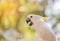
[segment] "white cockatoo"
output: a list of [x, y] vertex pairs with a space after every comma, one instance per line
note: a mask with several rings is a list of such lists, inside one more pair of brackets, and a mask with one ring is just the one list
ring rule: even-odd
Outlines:
[[42, 18], [44, 17], [37, 15], [31, 14], [27, 16], [27, 20], [26, 21], [30, 26], [34, 27], [34, 28], [39, 36], [43, 41], [57, 41], [56, 37], [53, 31], [51, 29], [50, 30], [48, 25]]

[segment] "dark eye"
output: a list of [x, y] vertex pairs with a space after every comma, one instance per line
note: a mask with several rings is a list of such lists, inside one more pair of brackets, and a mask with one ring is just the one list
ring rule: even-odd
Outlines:
[[32, 16], [29, 17], [32, 18]]

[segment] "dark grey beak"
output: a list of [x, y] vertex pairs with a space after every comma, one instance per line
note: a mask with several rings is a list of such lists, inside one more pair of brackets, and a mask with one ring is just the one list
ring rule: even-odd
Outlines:
[[30, 21], [31, 23], [31, 21], [28, 17], [26, 20], [27, 25]]
[[27, 25], [28, 23], [30, 27], [31, 25], [32, 27], [33, 23], [30, 18], [27, 18], [26, 21]]

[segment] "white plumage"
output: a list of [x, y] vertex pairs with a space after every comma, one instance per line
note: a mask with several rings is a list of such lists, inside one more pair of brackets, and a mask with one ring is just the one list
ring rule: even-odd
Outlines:
[[[42, 16], [31, 14], [26, 17], [28, 18], [33, 22], [33, 26], [38, 34], [43, 40], [44, 41], [57, 41], [56, 37], [54, 32], [50, 29], [49, 28], [48, 24], [43, 20], [42, 21]], [[32, 15], [32, 19], [31, 17]]]

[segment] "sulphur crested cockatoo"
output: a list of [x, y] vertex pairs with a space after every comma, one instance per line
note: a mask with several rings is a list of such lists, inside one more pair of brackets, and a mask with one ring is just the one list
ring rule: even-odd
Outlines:
[[42, 40], [45, 41], [57, 41], [56, 37], [53, 31], [51, 29], [50, 30], [48, 25], [42, 18], [44, 17], [37, 15], [31, 14], [27, 16], [27, 20], [26, 21], [30, 26], [34, 27], [34, 28], [39, 36], [39, 38], [40, 36]]

